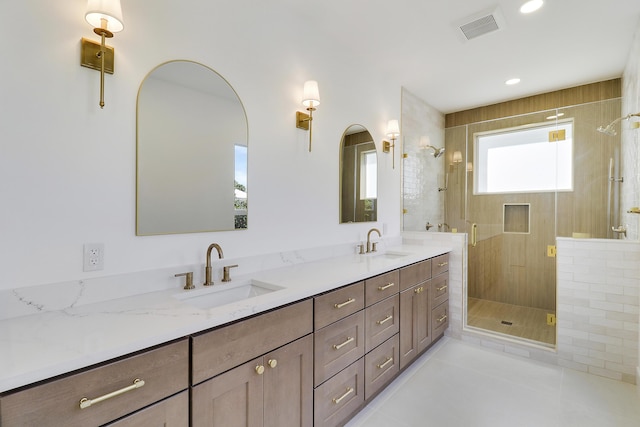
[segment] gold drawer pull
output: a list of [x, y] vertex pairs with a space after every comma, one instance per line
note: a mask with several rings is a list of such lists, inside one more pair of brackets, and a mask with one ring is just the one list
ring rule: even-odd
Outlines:
[[418, 288], [413, 291], [417, 294], [423, 293], [422, 292], [424, 291], [424, 287], [422, 286]]
[[346, 341], [341, 344], [333, 345], [333, 347], [335, 350], [339, 350], [340, 349], [346, 345], [354, 341], [356, 339], [353, 337], [348, 337]]
[[443, 285], [445, 286], [438, 287], [437, 290], [438, 292], [445, 291], [443, 290], [447, 289], [448, 285]]
[[258, 375], [262, 375], [264, 373], [265, 369], [263, 365], [257, 365], [255, 368], [255, 370]]
[[377, 365], [377, 366], [379, 369], [383, 369], [388, 365], [391, 363], [393, 363], [393, 359], [392, 357], [388, 357], [384, 363], [380, 364]]
[[383, 319], [376, 322], [378, 325], [382, 325], [388, 321], [393, 319], [393, 317], [392, 315], [388, 315], [387, 317]]
[[447, 319], [447, 314], [444, 314], [442, 317], [438, 318], [438, 322], [441, 323]]
[[386, 285], [382, 286], [379, 286], [378, 289], [379, 291], [383, 291], [392, 287], [395, 286], [395, 283], [391, 282]]
[[333, 398], [332, 400], [334, 404], [338, 404], [345, 398], [349, 395], [354, 392], [354, 389], [352, 387], [348, 387], [350, 388], [347, 388], [345, 393], [343, 395], [338, 398]]
[[448, 263], [448, 262], [445, 261], [445, 262], [438, 263], [438, 267], [443, 267], [449, 264]]
[[268, 361], [268, 365], [272, 368], [276, 368], [278, 363], [276, 359], [269, 359]]
[[334, 307], [338, 309], [339, 309], [352, 303], [356, 301], [354, 298], [349, 298], [348, 300], [342, 303], [337, 304], [339, 303], [334, 304]]
[[82, 398], [80, 401], [80, 409], [84, 409], [101, 402], [133, 390], [140, 388], [145, 385], [145, 381], [140, 379], [135, 379], [132, 385], [125, 387], [121, 389], [104, 395], [100, 397], [94, 399]]

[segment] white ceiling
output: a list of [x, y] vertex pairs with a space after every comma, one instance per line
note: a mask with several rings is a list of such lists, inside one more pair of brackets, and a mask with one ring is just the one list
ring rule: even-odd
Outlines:
[[[640, 28], [640, 0], [547, 0], [541, 9], [529, 15], [522, 15], [518, 10], [524, 0], [324, 0], [316, 2], [295, 2], [295, 13], [307, 22], [310, 34], [324, 34], [328, 49], [348, 49], [355, 58], [380, 69], [408, 90], [444, 113], [448, 113], [579, 85], [621, 77], [629, 55], [635, 32]], [[507, 24], [503, 29], [463, 43], [455, 24], [467, 17], [500, 7]], [[519, 77], [522, 83], [508, 87], [503, 83], [511, 77]]]

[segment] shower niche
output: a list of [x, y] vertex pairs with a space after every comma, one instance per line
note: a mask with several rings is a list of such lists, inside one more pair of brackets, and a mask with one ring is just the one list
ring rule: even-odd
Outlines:
[[503, 205], [503, 233], [522, 234], [530, 234], [530, 203], [506, 204]]

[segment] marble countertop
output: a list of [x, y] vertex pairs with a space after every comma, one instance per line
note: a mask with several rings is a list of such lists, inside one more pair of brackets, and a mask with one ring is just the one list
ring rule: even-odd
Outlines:
[[[118, 357], [268, 310], [450, 251], [448, 247], [411, 246], [403, 245], [387, 249], [385, 253], [360, 255], [344, 255], [251, 274], [246, 276], [234, 276], [232, 282], [192, 290], [174, 289], [151, 292], [74, 307], [0, 320], [0, 393]], [[276, 290], [272, 292], [213, 308], [199, 308], [205, 298], [215, 301], [209, 294], [224, 290], [230, 290], [251, 283]]]

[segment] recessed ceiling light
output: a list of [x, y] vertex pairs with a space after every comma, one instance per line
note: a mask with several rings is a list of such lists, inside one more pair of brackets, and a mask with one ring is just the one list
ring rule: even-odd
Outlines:
[[514, 85], [520, 83], [520, 79], [518, 78], [513, 78], [508, 80], [504, 83], [507, 85]]
[[526, 14], [531, 13], [541, 8], [543, 4], [543, 0], [530, 0], [521, 6], [520, 11], [521, 13]]

